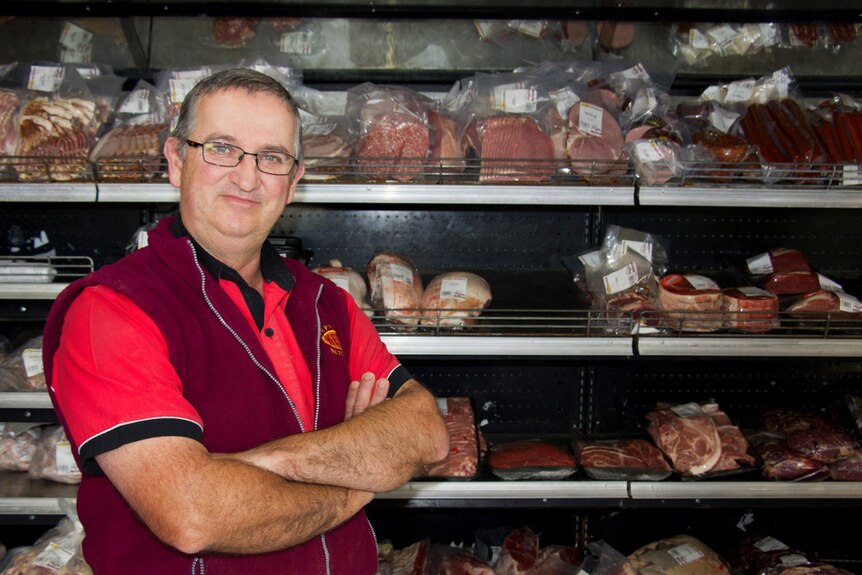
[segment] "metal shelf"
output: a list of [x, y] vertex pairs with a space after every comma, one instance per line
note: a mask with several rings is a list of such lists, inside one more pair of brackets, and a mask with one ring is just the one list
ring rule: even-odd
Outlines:
[[382, 335], [382, 339], [392, 353], [399, 356], [424, 355], [487, 356], [614, 356], [632, 356], [632, 338], [628, 337], [505, 337], [394, 335]]
[[862, 208], [862, 190], [777, 188], [766, 189], [756, 186], [736, 188], [724, 187], [679, 187], [663, 186], [661, 187], [641, 187], [638, 192], [639, 204], [647, 206], [688, 206], [711, 207], [740, 207], [751, 208], [755, 207], [778, 208]]
[[642, 356], [686, 356], [701, 357], [705, 356], [728, 357], [862, 357], [862, 339], [823, 338], [738, 336], [734, 337], [708, 336], [665, 337], [659, 336], [642, 336], [637, 339], [638, 352]]
[[809, 499], [819, 500], [824, 499], [862, 499], [862, 482], [823, 482], [805, 483], [801, 482], [733, 481], [694, 481], [690, 482], [631, 482], [629, 486], [631, 498], [636, 500], [693, 499], [703, 500], [710, 499], [731, 499], [735, 501], [770, 499], [790, 499], [794, 500]]
[[95, 202], [97, 195], [96, 186], [92, 183], [63, 184], [59, 183], [42, 184], [34, 183], [12, 183], [10, 184], [0, 184], [0, 202]]
[[627, 481], [520, 481], [516, 482], [496, 481], [449, 481], [437, 482], [412, 481], [392, 491], [378, 494], [376, 498], [383, 499], [501, 499], [628, 499]]
[[65, 283], [0, 283], [0, 300], [54, 300], [62, 290], [66, 288], [69, 284]]
[[0, 409], [53, 409], [53, 405], [47, 392], [0, 392]]

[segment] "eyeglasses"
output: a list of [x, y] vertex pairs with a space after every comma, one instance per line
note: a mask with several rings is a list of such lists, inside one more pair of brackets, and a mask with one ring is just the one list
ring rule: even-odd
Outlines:
[[246, 155], [255, 157], [257, 169], [264, 173], [275, 175], [287, 175], [291, 173], [297, 162], [296, 158], [284, 152], [263, 150], [256, 153], [250, 153], [235, 145], [217, 141], [197, 142], [190, 140], [185, 141], [191, 147], [202, 148], [202, 159], [209, 164], [224, 167], [236, 167]]

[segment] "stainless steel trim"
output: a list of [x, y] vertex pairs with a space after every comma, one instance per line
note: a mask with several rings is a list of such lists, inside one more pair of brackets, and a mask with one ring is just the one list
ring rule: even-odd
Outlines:
[[376, 495], [379, 499], [554, 499], [628, 499], [627, 482], [623, 481], [530, 481], [504, 482], [458, 481], [428, 482], [414, 481], [406, 484], [394, 490]]
[[69, 284], [65, 283], [0, 283], [0, 300], [4, 299], [27, 300], [54, 300], [62, 290], [66, 288]]
[[767, 189], [755, 187], [746, 188], [692, 187], [641, 187], [639, 191], [639, 201], [641, 205], [670, 206], [747, 207], [824, 208], [862, 208], [862, 190], [774, 188]]
[[641, 356], [722, 356], [751, 357], [862, 357], [862, 339], [843, 339], [838, 337], [822, 338], [736, 337], [705, 337], [689, 336], [677, 337], [643, 336], [638, 338], [638, 349]]
[[0, 202], [96, 202], [96, 186], [92, 183], [65, 184], [57, 183], [13, 183], [11, 184], [0, 184]]
[[736, 499], [740, 500], [755, 499], [862, 499], [862, 482], [818, 482], [814, 483], [757, 481], [743, 482], [735, 481], [729, 482], [689, 481], [687, 482], [631, 482], [630, 486], [631, 498], [640, 500], [659, 499]]
[[382, 339], [392, 353], [399, 356], [414, 355], [472, 355], [495, 356], [506, 355], [529, 356], [629, 356], [633, 355], [632, 338], [628, 337], [503, 337], [457, 336], [387, 335], [381, 335]]
[[54, 409], [47, 392], [0, 392], [0, 409]]
[[98, 187], [99, 193], [98, 198], [99, 202], [110, 202], [114, 203], [135, 202], [175, 203], [179, 201], [179, 190], [168, 183], [139, 183], [117, 184], [99, 183]]

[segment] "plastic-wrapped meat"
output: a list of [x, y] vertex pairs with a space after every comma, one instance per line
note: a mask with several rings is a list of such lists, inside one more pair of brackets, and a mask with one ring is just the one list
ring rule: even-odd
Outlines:
[[40, 335], [29, 340], [19, 347], [0, 362], [0, 391], [43, 391], [47, 389], [42, 359], [42, 339]]
[[258, 18], [226, 17], [214, 18], [213, 27], [213, 32], [215, 40], [221, 47], [239, 47], [244, 45], [246, 41], [254, 37], [256, 33], [258, 22]]
[[686, 535], [679, 535], [654, 542], [644, 546], [633, 552], [628, 558], [639, 575], [730, 575], [730, 570], [719, 555], [696, 538]]
[[598, 23], [597, 30], [599, 41], [602, 47], [609, 51], [618, 51], [627, 48], [634, 40], [636, 33], [636, 24], [631, 22], [603, 21]]
[[128, 124], [115, 128], [102, 137], [93, 149], [90, 155], [90, 160], [98, 163], [100, 179], [121, 180], [130, 180], [151, 179], [154, 174], [153, 169], [143, 165], [144, 172], [135, 160], [142, 157], [160, 158], [162, 153], [161, 135], [166, 133], [169, 127], [166, 122], [156, 124]]
[[657, 445], [671, 461], [675, 470], [684, 475], [698, 476], [703, 475], [712, 470], [721, 458], [722, 448], [721, 439], [713, 418], [704, 414], [697, 404], [688, 404], [671, 407], [666, 404], [658, 404], [656, 409], [646, 415], [649, 424], [647, 430]]
[[805, 257], [802, 252], [796, 249], [784, 248], [778, 248], [757, 255], [747, 259], [746, 264], [749, 273], [753, 275], [765, 275], [775, 273], [782, 273], [803, 271], [805, 272], [812, 271]]
[[614, 168], [614, 164], [621, 156], [623, 152], [624, 138], [618, 122], [607, 109], [585, 102], [579, 102], [571, 107], [568, 114], [568, 124], [569, 132], [566, 146], [572, 169], [575, 173], [585, 176], [607, 173]]
[[528, 572], [528, 575], [577, 575], [580, 571], [580, 565], [583, 558], [583, 553], [581, 549], [576, 547], [569, 547], [557, 545], [551, 545], [540, 550], [536, 565]]
[[329, 266], [325, 267], [319, 267], [312, 269], [313, 272], [328, 278], [351, 295], [357, 306], [365, 312], [369, 317], [374, 314], [367, 300], [367, 289], [365, 281], [359, 273], [350, 268], [343, 266], [340, 260], [334, 259], [329, 262]]
[[480, 141], [479, 148], [481, 160], [480, 182], [489, 183], [522, 182], [536, 182], [547, 181], [556, 172], [553, 142], [535, 121], [527, 117], [505, 116], [493, 116], [480, 121], [476, 127]]
[[578, 464], [573, 456], [560, 448], [544, 441], [536, 440], [518, 440], [508, 442], [496, 443], [491, 446], [489, 465], [493, 470], [514, 469], [534, 467], [558, 467], [573, 468]]
[[277, 17], [271, 17], [266, 20], [272, 28], [277, 32], [282, 33], [286, 31], [296, 29], [303, 22], [303, 18]]
[[399, 113], [388, 113], [375, 116], [373, 123], [357, 145], [357, 153], [360, 170], [369, 174], [373, 177], [391, 177], [399, 181], [412, 181], [422, 172], [430, 141], [430, 134], [427, 126], [411, 115]]
[[14, 116], [20, 103], [20, 98], [16, 92], [9, 90], [0, 90], [0, 156], [14, 155], [16, 140], [16, 133], [14, 123]]
[[830, 464], [830, 474], [833, 480], [850, 481], [862, 481], [862, 454], [858, 451], [849, 457], [842, 459]]
[[460, 172], [464, 170], [466, 162], [460, 140], [457, 125], [454, 119], [439, 110], [429, 110], [428, 115], [428, 122], [430, 129], [430, 145], [428, 157], [430, 162], [427, 170], [434, 172], [442, 170], [444, 173], [452, 171]]
[[303, 177], [304, 180], [328, 180], [336, 177], [345, 170], [353, 147], [344, 139], [335, 133], [325, 134], [302, 134], [302, 146], [306, 170]]
[[0, 423], [0, 462], [0, 469], [15, 471], [27, 471], [42, 435], [42, 427], [29, 423]]
[[431, 551], [430, 567], [427, 573], [431, 575], [494, 575], [494, 570], [473, 553], [466, 549], [451, 546], [433, 545]]
[[800, 319], [824, 319], [828, 317], [839, 320], [845, 320], [862, 319], [862, 305], [857, 298], [843, 292], [823, 289], [806, 294], [789, 304], [786, 309], [787, 313]]
[[[722, 298], [722, 292], [718, 285], [711, 279], [698, 275], [691, 275], [671, 274], [662, 278], [659, 285], [658, 306], [663, 312], [662, 317], [668, 321], [668, 326], [674, 329], [695, 332], [708, 332], [720, 329], [722, 322], [719, 314]], [[667, 313], [669, 312], [684, 312], [682, 313]]]
[[845, 429], [830, 419], [813, 412], [805, 412], [784, 408], [775, 408], [764, 413], [762, 417], [763, 426], [766, 431], [782, 434], [789, 448], [820, 463], [830, 463], [853, 454], [855, 450], [853, 439]]
[[774, 273], [767, 276], [762, 280], [761, 285], [765, 290], [777, 295], [798, 295], [805, 294], [817, 291], [821, 288], [820, 277], [816, 273], [809, 271], [793, 271], [791, 272], [784, 272]]
[[494, 567], [494, 575], [527, 575], [537, 562], [539, 549], [539, 536], [527, 527], [522, 527], [512, 532], [505, 538], [500, 555]]
[[459, 328], [475, 324], [475, 320], [490, 303], [492, 299], [490, 287], [485, 279], [475, 274], [467, 272], [452, 272], [435, 276], [425, 288], [421, 304], [424, 316], [420, 323], [425, 326], [454, 327]]
[[760, 432], [749, 435], [749, 440], [756, 450], [762, 461], [761, 473], [765, 479], [784, 481], [811, 480], [818, 480], [828, 478], [829, 470], [827, 466], [790, 449], [780, 435]]
[[71, 446], [62, 427], [57, 425], [45, 429], [31, 459], [29, 470], [29, 475], [34, 478], [40, 478], [68, 484], [77, 484], [81, 482], [81, 473], [73, 456]]
[[385, 310], [385, 315], [391, 322], [405, 326], [415, 326], [419, 323], [421, 315], [420, 310], [423, 294], [423, 287], [421, 278], [416, 267], [409, 258], [391, 253], [381, 252], [374, 256], [369, 263], [367, 274], [371, 290], [371, 301], [374, 308]]
[[438, 402], [449, 437], [449, 453], [443, 461], [428, 466], [425, 472], [425, 477], [472, 478], [477, 474], [478, 464], [478, 440], [474, 414], [469, 397], [450, 397], [448, 398], [439, 398]]
[[724, 321], [724, 327], [735, 330], [754, 333], [767, 331], [779, 327], [778, 313], [779, 307], [778, 297], [764, 290], [750, 285], [737, 288], [730, 288], [722, 290], [721, 310], [725, 312]]
[[828, 564], [818, 563], [811, 563], [803, 565], [788, 566], [777, 568], [768, 575], [853, 575], [851, 572]]
[[666, 183], [681, 173], [681, 164], [678, 158], [681, 152], [681, 146], [666, 138], [652, 138], [644, 140], [639, 140], [627, 145], [625, 149], [633, 161], [641, 182], [646, 185], [653, 185]]
[[430, 542], [426, 539], [417, 542], [403, 549], [394, 552], [391, 561], [392, 575], [426, 575], [426, 570], [429, 559], [430, 547]]
[[717, 404], [712, 403], [701, 405], [703, 412], [711, 417], [716, 426], [721, 442], [721, 457], [714, 467], [710, 470], [711, 472], [724, 471], [739, 469], [742, 465], [749, 466], [754, 466], [756, 462], [754, 458], [748, 454], [749, 446], [748, 442], [737, 426], [733, 425], [728, 416], [720, 410]]
[[731, 549], [728, 554], [728, 558], [734, 570], [742, 575], [759, 575], [768, 571], [777, 566], [804, 563], [810, 562], [810, 558], [803, 552], [791, 549], [785, 544], [774, 537], [757, 534], [745, 539]]
[[640, 480], [659, 481], [669, 476], [672, 470], [659, 449], [647, 441], [637, 438], [624, 439], [585, 441], [578, 441], [578, 455], [581, 466], [590, 478], [601, 480]]

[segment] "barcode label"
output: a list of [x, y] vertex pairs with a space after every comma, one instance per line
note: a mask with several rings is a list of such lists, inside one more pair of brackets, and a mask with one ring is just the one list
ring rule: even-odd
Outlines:
[[633, 261], [624, 268], [603, 277], [603, 281], [607, 295], [611, 295], [625, 290], [637, 283], [638, 276], [637, 269]]
[[440, 299], [455, 299], [460, 301], [466, 299], [467, 295], [467, 291], [468, 279], [465, 277], [456, 277], [454, 278], [446, 278], [441, 281]]

